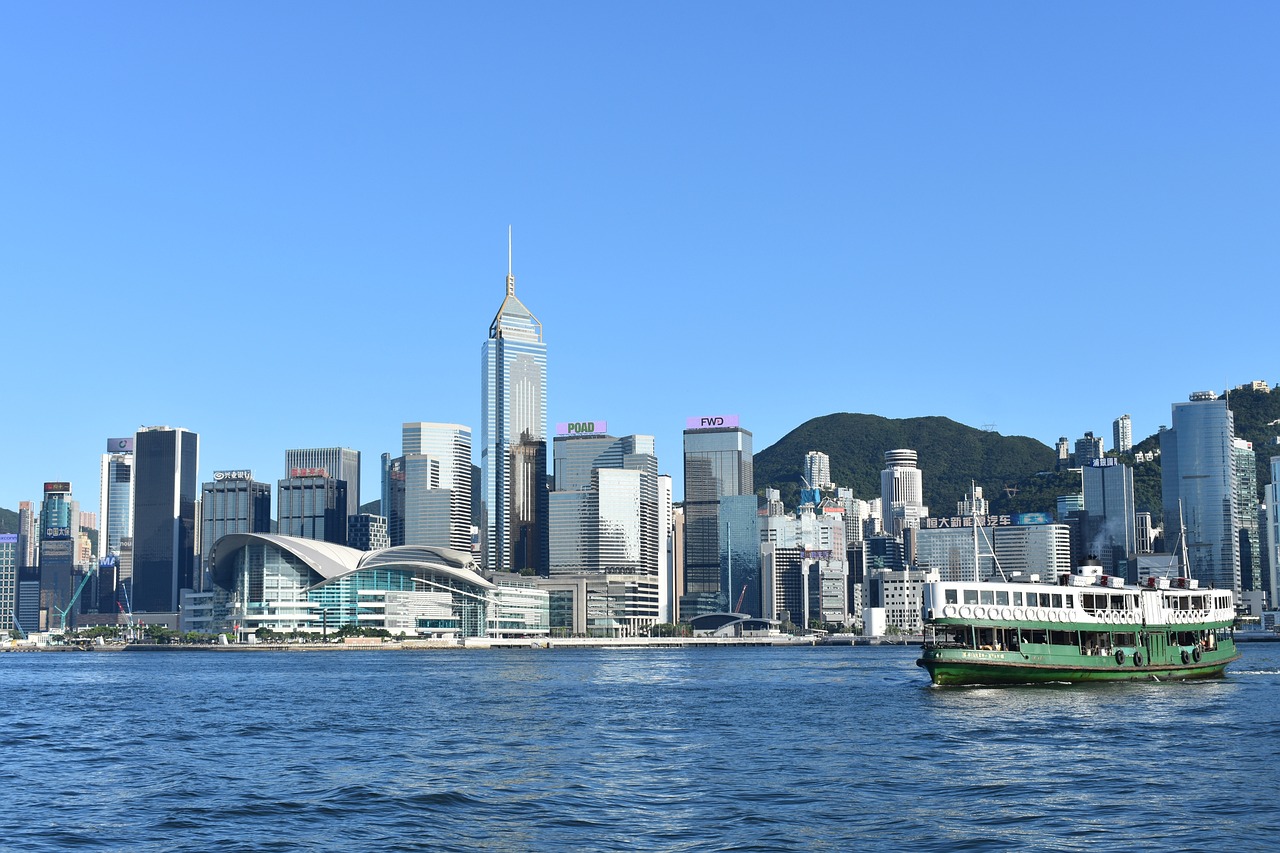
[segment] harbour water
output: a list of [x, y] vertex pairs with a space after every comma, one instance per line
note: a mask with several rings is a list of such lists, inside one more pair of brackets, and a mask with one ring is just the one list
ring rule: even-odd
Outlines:
[[914, 663], [918, 648], [884, 647], [277, 653], [0, 654], [0, 723], [4, 776], [0, 848], [15, 850], [708, 850], [1270, 850], [1280, 815], [1280, 644], [1248, 644], [1220, 682], [935, 689]]

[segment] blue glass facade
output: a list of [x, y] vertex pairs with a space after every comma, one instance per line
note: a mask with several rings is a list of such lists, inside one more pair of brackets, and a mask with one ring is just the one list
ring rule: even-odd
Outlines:
[[1172, 428], [1160, 434], [1165, 539], [1171, 549], [1177, 541], [1180, 514], [1185, 526], [1187, 555], [1192, 577], [1218, 588], [1229, 589], [1240, 595], [1240, 573], [1239, 550], [1234, 521], [1237, 511], [1234, 483], [1233, 417], [1225, 399], [1194, 399], [1172, 407]]
[[507, 275], [507, 293], [482, 348], [481, 520], [483, 564], [492, 571], [512, 571], [530, 567], [544, 574], [547, 570], [547, 485], [546, 349], [540, 323], [515, 295], [514, 276]]

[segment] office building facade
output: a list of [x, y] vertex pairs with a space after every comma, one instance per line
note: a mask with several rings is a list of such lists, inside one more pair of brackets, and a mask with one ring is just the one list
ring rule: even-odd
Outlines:
[[1235, 523], [1238, 545], [1242, 591], [1264, 590], [1260, 536], [1260, 507], [1257, 474], [1257, 456], [1250, 441], [1233, 437], [1234, 478], [1236, 498], [1236, 518]]
[[1086, 517], [1084, 533], [1087, 555], [1098, 557], [1108, 574], [1136, 580], [1136, 574], [1130, 571], [1131, 564], [1137, 553], [1133, 468], [1113, 457], [1104, 457], [1092, 460], [1082, 468], [1084, 513]]
[[1113, 422], [1113, 447], [1115, 451], [1122, 453], [1129, 453], [1133, 448], [1131, 418], [1129, 414], [1123, 414]]
[[277, 532], [283, 536], [329, 542], [340, 545], [347, 545], [348, 515], [347, 482], [327, 475], [326, 468], [291, 469], [292, 476], [278, 481], [277, 516]]
[[547, 350], [541, 324], [515, 294], [515, 279], [509, 267], [505, 296], [482, 347], [481, 500], [481, 548], [486, 569], [505, 573], [527, 569], [546, 573], [549, 559], [547, 532], [547, 447], [546, 382]]
[[1280, 602], [1280, 456], [1272, 456], [1270, 460], [1270, 482], [1265, 488], [1265, 519], [1266, 529], [1263, 538], [1266, 542], [1269, 558], [1268, 562], [1269, 572], [1267, 579], [1270, 595], [1269, 604], [1274, 610]]
[[472, 436], [470, 428], [459, 424], [408, 422], [402, 426], [402, 458], [401, 469], [404, 473], [403, 520], [403, 544], [438, 546], [464, 551], [471, 551], [472, 464]]
[[198, 434], [181, 428], [152, 427], [141, 430], [135, 435], [134, 476], [133, 548], [130, 597], [134, 611], [157, 613], [178, 611], [181, 589], [193, 588], [196, 580], [196, 504], [198, 496]]
[[689, 418], [683, 434], [684, 454], [685, 587], [681, 604], [681, 619], [686, 620], [730, 606], [729, 592], [722, 587], [720, 528], [721, 498], [754, 495], [752, 434], [738, 425], [738, 417], [733, 415]]
[[[295, 449], [286, 450], [285, 467], [289, 477], [293, 477], [295, 471], [312, 471], [323, 468], [327, 477], [346, 482], [346, 501], [343, 511], [346, 516], [359, 514], [360, 508], [361, 453], [357, 450], [339, 447]], [[346, 522], [344, 517], [342, 523], [345, 531]]]
[[1185, 539], [1191, 577], [1217, 588], [1241, 592], [1239, 550], [1236, 528], [1238, 509], [1234, 470], [1234, 419], [1225, 399], [1217, 399], [1212, 392], [1196, 392], [1189, 402], [1172, 405], [1172, 428], [1160, 432], [1163, 507], [1166, 548], [1175, 550], [1179, 535], [1179, 517], [1185, 527]]
[[44, 482], [44, 494], [40, 514], [39, 574], [40, 623], [43, 630], [57, 630], [65, 624], [68, 628], [74, 627], [74, 614], [70, 612], [76, 562], [75, 546], [78, 535], [78, 506], [73, 500], [70, 482]]
[[922, 472], [917, 466], [917, 451], [909, 449], [887, 450], [884, 455], [886, 466], [881, 473], [881, 497], [885, 534], [901, 537], [906, 528], [919, 528], [921, 520], [929, 514], [923, 503], [923, 491]]
[[[207, 573], [214, 543], [223, 536], [233, 533], [271, 533], [271, 486], [267, 483], [255, 481], [249, 469], [214, 471], [213, 480], [202, 484], [200, 542], [201, 570]], [[198, 586], [202, 589], [210, 588], [202, 579]]]
[[18, 568], [18, 537], [16, 533], [0, 534], [0, 632], [12, 633], [17, 624]]

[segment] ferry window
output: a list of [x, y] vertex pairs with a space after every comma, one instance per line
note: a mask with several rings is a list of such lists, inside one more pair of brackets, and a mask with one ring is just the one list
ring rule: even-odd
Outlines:
[[1117, 610], [1124, 610], [1124, 595], [1112, 595], [1110, 598], [1110, 609]]
[[1013, 597], [1013, 602], [1014, 606], [1023, 606], [1023, 595], [1021, 591], [1016, 591], [1012, 593]]
[[1026, 593], [1026, 600], [1027, 606], [1032, 607], [1039, 606], [1037, 593], [1031, 592]]
[[1090, 594], [1082, 594], [1082, 607], [1091, 612], [1094, 608], [1094, 597]]
[[1061, 594], [1052, 594], [1051, 598], [1052, 600], [1052, 607], [1057, 608], [1061, 608], [1063, 605], [1063, 599]]
[[996, 598], [995, 603], [998, 605], [1007, 606], [1009, 603], [1009, 595], [1008, 591], [996, 591], [995, 596]]
[[978, 603], [978, 595], [977, 590], [967, 589], [963, 590], [964, 602], [966, 604], [974, 605]]
[[1114, 636], [1116, 646], [1131, 646], [1135, 645], [1135, 635], [1129, 631], [1124, 633], [1116, 633]]
[[958, 599], [957, 590], [949, 588], [945, 590], [945, 604], [958, 604]]
[[1069, 594], [1065, 596], [1065, 604], [1068, 609], [1074, 609], [1074, 596]]
[[982, 590], [980, 593], [980, 603], [983, 605], [990, 605], [994, 604], [993, 592], [990, 590]]

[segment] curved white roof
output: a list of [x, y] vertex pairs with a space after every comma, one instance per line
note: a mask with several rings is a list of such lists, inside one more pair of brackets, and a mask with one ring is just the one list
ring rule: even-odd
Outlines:
[[428, 569], [485, 589], [497, 589], [494, 585], [479, 574], [473, 557], [465, 552], [429, 546], [399, 546], [373, 551], [364, 551], [317, 540], [275, 534], [253, 533], [239, 533], [223, 536], [214, 545], [211, 559], [215, 584], [229, 589], [234, 584], [232, 564], [229, 557], [241, 548], [254, 542], [270, 544], [295, 556], [322, 578], [322, 583], [334, 580], [361, 569], [383, 566], [401, 566]]

